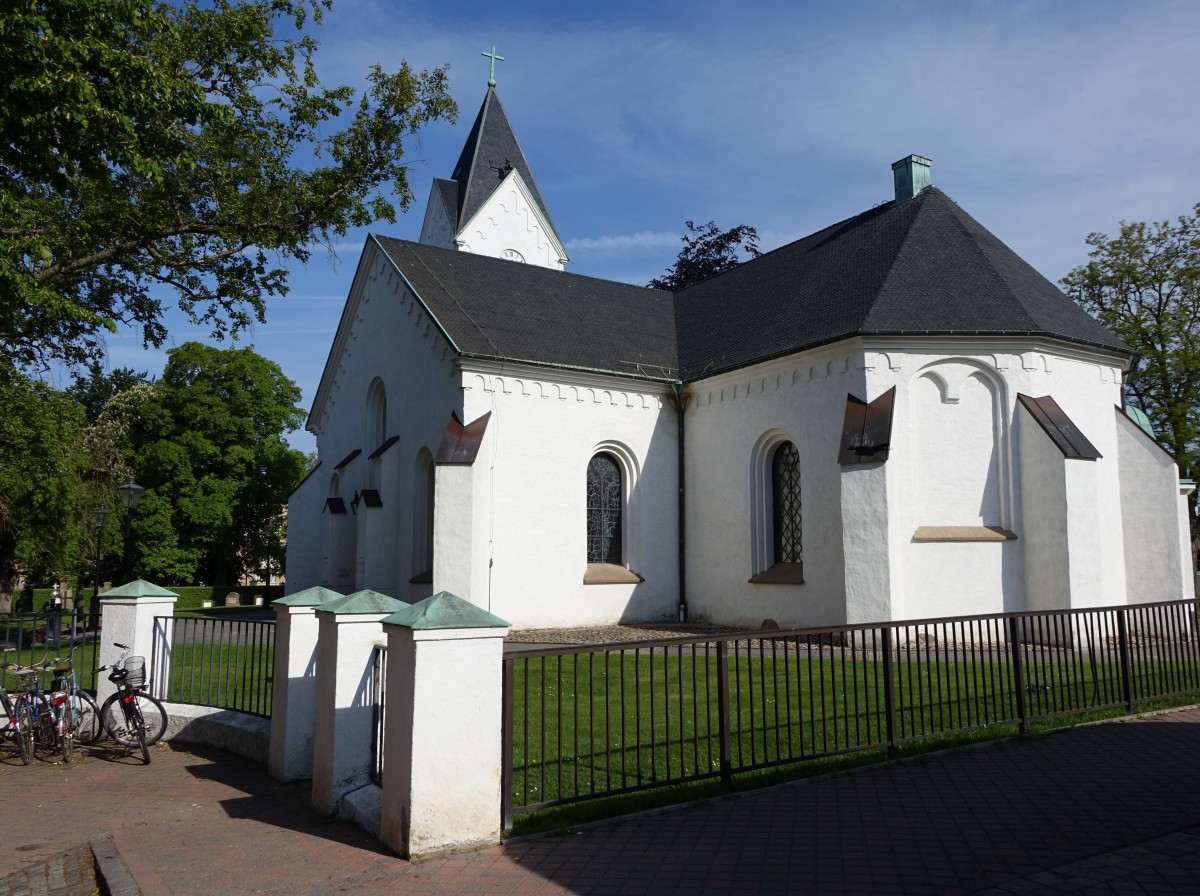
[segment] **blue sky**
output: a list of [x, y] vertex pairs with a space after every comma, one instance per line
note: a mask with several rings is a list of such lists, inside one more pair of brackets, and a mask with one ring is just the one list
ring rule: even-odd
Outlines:
[[[415, 199], [406, 216], [347, 236], [333, 261], [322, 251], [292, 271], [291, 294], [268, 308], [268, 321], [241, 340], [281, 365], [311, 403], [367, 230], [417, 240], [432, 177], [449, 175], [485, 93], [489, 62], [479, 54], [496, 44], [498, 91], [570, 257], [568, 271], [640, 284], [661, 273], [678, 253], [684, 220], [757, 227], [763, 249], [774, 248], [892, 198], [891, 162], [915, 152], [932, 159], [934, 183], [1053, 282], [1086, 259], [1085, 237], [1094, 230], [1114, 234], [1121, 220], [1162, 220], [1189, 213], [1200, 198], [1200, 5], [1193, 0], [1128, 2], [972, 2], [968, 0], [798, 2], [500, 3], [412, 3], [401, 0], [337, 0], [320, 29], [319, 71], [327, 82], [358, 83], [371, 62], [393, 69], [402, 58], [418, 69], [449, 63], [451, 90], [461, 109], [458, 123], [432, 126], [407, 148]], [[161, 373], [166, 351], [144, 351], [131, 333], [109, 339], [110, 364]], [[173, 324], [171, 344], [204, 337], [204, 332]], [[314, 450], [312, 437], [300, 431], [290, 438], [296, 448]]]

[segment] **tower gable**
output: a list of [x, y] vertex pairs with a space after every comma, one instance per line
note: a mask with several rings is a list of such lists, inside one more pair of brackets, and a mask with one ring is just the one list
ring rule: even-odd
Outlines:
[[456, 246], [464, 251], [561, 270], [568, 259], [565, 250], [520, 173], [513, 169], [470, 218], [464, 222], [455, 237]]

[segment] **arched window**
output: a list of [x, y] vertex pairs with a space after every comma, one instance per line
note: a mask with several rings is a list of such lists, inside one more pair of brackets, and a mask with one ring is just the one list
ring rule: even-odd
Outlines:
[[587, 563], [622, 564], [622, 503], [623, 499], [621, 469], [615, 457], [602, 451], [591, 458], [587, 470]]
[[386, 390], [381, 379], [375, 378], [368, 389], [366, 408], [366, 421], [367, 429], [365, 442], [368, 451], [372, 451], [381, 446], [386, 438]]
[[423, 448], [418, 452], [414, 472], [414, 481], [412, 525], [412, 560], [413, 576], [410, 583], [432, 583], [433, 567], [433, 540], [435, 484], [435, 470], [432, 455], [428, 448]]
[[775, 449], [772, 459], [773, 552], [773, 563], [802, 563], [802, 518], [799, 455], [794, 443], [786, 440]]

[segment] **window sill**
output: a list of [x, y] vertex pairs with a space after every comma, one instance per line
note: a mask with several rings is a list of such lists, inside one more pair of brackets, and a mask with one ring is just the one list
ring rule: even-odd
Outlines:
[[915, 530], [912, 541], [918, 543], [951, 542], [1003, 542], [1017, 539], [1017, 535], [1009, 530], [996, 526], [922, 526]]
[[588, 563], [583, 578], [583, 584], [587, 585], [602, 584], [636, 584], [644, 581], [643, 577], [625, 567], [615, 564], [604, 564]]
[[804, 584], [803, 563], [777, 563], [766, 570], [751, 577], [748, 582], [752, 584]]

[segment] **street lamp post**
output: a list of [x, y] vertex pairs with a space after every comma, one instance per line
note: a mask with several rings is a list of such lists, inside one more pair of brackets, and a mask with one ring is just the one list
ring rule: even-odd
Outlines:
[[100, 570], [103, 527], [110, 512], [102, 505], [93, 512], [93, 518], [97, 533], [96, 540], [96, 556], [94, 586], [89, 608], [88, 621], [88, 628], [94, 630], [98, 628], [99, 620], [99, 598]]
[[140, 500], [141, 496], [145, 489], [130, 479], [117, 489], [126, 512], [124, 521], [121, 577], [122, 585], [132, 579], [132, 575], [130, 559], [130, 542], [132, 515]]

